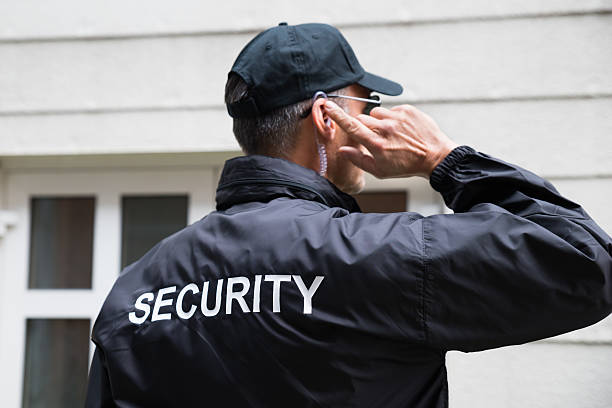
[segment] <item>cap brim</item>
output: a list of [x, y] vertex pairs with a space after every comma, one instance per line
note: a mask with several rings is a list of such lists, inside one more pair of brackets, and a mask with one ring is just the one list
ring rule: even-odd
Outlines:
[[400, 84], [382, 77], [366, 72], [364, 76], [357, 83], [360, 85], [373, 91], [387, 95], [394, 96], [400, 95], [403, 91], [403, 88]]

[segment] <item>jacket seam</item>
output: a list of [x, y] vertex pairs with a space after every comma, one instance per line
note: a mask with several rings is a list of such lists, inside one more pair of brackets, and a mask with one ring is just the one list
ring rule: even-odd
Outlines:
[[424, 341], [425, 344], [429, 344], [429, 334], [427, 322], [427, 305], [428, 301], [427, 296], [427, 288], [426, 284], [429, 273], [429, 264], [427, 254], [426, 243], [427, 239], [426, 230], [425, 223], [426, 225], [426, 219], [424, 219], [422, 225], [422, 256], [423, 270], [421, 276], [421, 296], [422, 326]]

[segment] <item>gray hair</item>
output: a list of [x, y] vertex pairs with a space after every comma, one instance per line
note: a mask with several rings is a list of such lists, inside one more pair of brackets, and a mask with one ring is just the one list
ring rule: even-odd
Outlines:
[[[259, 154], [277, 157], [285, 157], [295, 149], [300, 122], [304, 114], [312, 105], [312, 101], [309, 99], [278, 108], [261, 116], [240, 118], [233, 118], [233, 132], [241, 148], [246, 155]], [[236, 102], [249, 96], [249, 90], [247, 85], [238, 74], [231, 73], [228, 77], [225, 89], [225, 103], [228, 104]], [[345, 88], [334, 92], [340, 94], [345, 93]], [[345, 107], [343, 99], [338, 101], [340, 106]]]

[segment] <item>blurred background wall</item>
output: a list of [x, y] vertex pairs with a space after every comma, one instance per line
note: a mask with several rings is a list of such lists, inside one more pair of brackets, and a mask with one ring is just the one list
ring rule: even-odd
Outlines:
[[[224, 160], [240, 154], [222, 101], [226, 74], [240, 49], [259, 31], [279, 23], [327, 22], [340, 27], [366, 69], [399, 81], [406, 89], [402, 96], [383, 99], [385, 105], [410, 103], [430, 114], [453, 140], [530, 169], [548, 179], [566, 196], [580, 203], [609, 234], [612, 230], [612, 60], [612, 0], [395, 1], [378, 2], [338, 0], [301, 2], [240, 0], [226, 2], [145, 0], [85, 2], [74, 0], [41, 1], [3, 0], [0, 4], [0, 368], [0, 407], [81, 406], [91, 349], [87, 336], [98, 310], [119, 271], [159, 239], [214, 210], [214, 190]], [[608, 318], [595, 326], [540, 342], [477, 353], [448, 352], [450, 407], [611, 407], [612, 403], [612, 319]], [[424, 180], [369, 180], [366, 193], [387, 199], [406, 210], [430, 214], [449, 211]]]

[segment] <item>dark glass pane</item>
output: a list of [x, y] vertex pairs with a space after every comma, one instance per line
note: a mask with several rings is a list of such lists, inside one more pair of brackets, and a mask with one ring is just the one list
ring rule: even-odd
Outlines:
[[30, 408], [42, 407], [47, 408], [82, 407], [85, 401], [88, 373], [89, 334], [90, 323], [88, 319], [27, 319], [25, 367], [24, 371], [23, 408]]
[[407, 210], [407, 191], [396, 191], [394, 192], [367, 192], [354, 195], [354, 196], [363, 212], [387, 213], [396, 212], [403, 212]]
[[122, 199], [122, 269], [140, 258], [151, 248], [161, 240], [185, 227], [187, 223], [187, 214], [188, 200], [187, 196], [127, 196]]
[[31, 198], [31, 223], [29, 288], [91, 288], [95, 197], [57, 197], [53, 198]]

